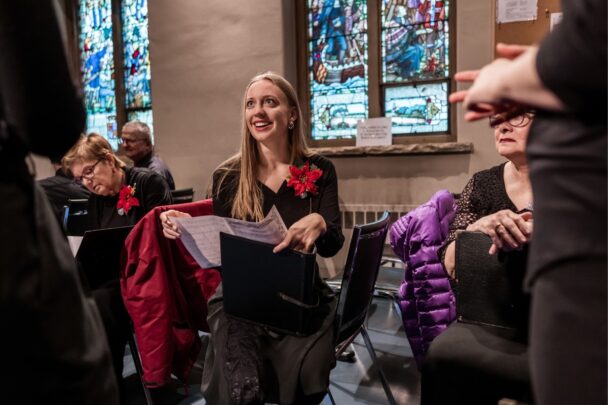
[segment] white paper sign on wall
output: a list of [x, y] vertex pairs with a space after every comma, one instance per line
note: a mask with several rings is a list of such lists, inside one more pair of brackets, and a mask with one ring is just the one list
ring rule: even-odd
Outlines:
[[391, 117], [380, 117], [378, 118], [371, 118], [358, 121], [357, 128], [356, 146], [367, 146], [392, 145]]

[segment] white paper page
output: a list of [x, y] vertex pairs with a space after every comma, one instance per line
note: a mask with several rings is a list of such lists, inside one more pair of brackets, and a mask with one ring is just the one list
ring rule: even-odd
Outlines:
[[278, 211], [275, 206], [273, 206], [266, 217], [261, 222], [257, 223], [233, 219], [226, 219], [234, 234], [249, 239], [272, 244], [278, 244], [283, 240], [287, 233], [287, 229]]
[[75, 257], [83, 239], [83, 237], [81, 236], [68, 236], [68, 242], [72, 253], [74, 257]]
[[186, 217], [172, 218], [179, 226], [181, 233], [181, 240], [188, 251], [202, 268], [206, 268], [217, 267], [221, 265], [220, 242], [219, 236], [221, 232], [233, 234], [227, 223], [225, 218], [211, 215], [190, 218]]
[[220, 232], [231, 234], [254, 240], [273, 244], [277, 244], [282, 241], [288, 230], [274, 205], [264, 220], [258, 223], [220, 217], [211, 215], [191, 218], [186, 217], [178, 218], [173, 218], [180, 228], [182, 242], [188, 251], [202, 268], [217, 267], [221, 265]]
[[358, 121], [357, 127], [356, 146], [367, 146], [390, 145], [392, 144], [391, 117], [380, 117], [378, 118], [371, 118]]
[[507, 23], [521, 21], [532, 21], [537, 19], [537, 0], [497, 0], [496, 14], [497, 22], [500, 23]]

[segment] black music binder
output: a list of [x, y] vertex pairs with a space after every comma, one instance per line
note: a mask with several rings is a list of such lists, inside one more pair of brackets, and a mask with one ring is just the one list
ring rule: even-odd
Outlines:
[[84, 274], [86, 282], [91, 289], [95, 289], [110, 282], [117, 281], [120, 275], [120, 259], [125, 240], [133, 226], [120, 227], [86, 231], [84, 235], [75, 257], [80, 269]]
[[526, 268], [527, 254], [526, 246], [521, 251], [501, 252], [491, 256], [487, 253], [492, 243], [490, 237], [480, 232], [462, 232], [456, 238], [456, 280], [453, 284], [456, 298], [456, 310], [459, 320], [466, 323], [473, 323], [508, 329], [516, 330], [525, 335], [527, 328], [529, 305], [529, 298], [523, 291], [523, 281]]
[[224, 311], [228, 315], [239, 319], [269, 327], [270, 329], [289, 334], [302, 335], [308, 334], [307, 327], [309, 315], [312, 309], [318, 305], [318, 299], [314, 291], [316, 254], [307, 254], [286, 249], [278, 253], [273, 253], [273, 245], [223, 233], [220, 234], [221, 258], [222, 262], [221, 271], [222, 275]]

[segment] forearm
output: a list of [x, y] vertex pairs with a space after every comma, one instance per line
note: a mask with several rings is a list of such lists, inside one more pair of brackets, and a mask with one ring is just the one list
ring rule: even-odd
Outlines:
[[545, 87], [538, 74], [536, 67], [536, 60], [538, 52], [538, 48], [534, 46], [530, 48], [519, 57], [512, 61], [509, 69], [505, 69], [504, 76], [498, 79], [502, 85], [501, 94], [502, 98], [545, 110], [560, 111], [564, 111], [564, 105], [555, 94]]

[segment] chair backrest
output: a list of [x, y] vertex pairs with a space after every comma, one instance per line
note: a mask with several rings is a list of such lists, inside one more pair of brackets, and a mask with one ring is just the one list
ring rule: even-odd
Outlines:
[[373, 296], [374, 288], [379, 269], [390, 218], [388, 212], [384, 212], [381, 218], [375, 222], [363, 225], [355, 225], [354, 228], [344, 270], [336, 316], [336, 344], [346, 341], [358, 333], [365, 320]]
[[171, 190], [171, 194], [173, 202], [173, 204], [179, 204], [193, 202], [194, 194], [194, 192], [193, 188], [183, 188], [185, 189]]
[[88, 225], [88, 199], [69, 199], [66, 206], [64, 206], [63, 215], [63, 224], [66, 234], [70, 236], [82, 236], [87, 229]]

